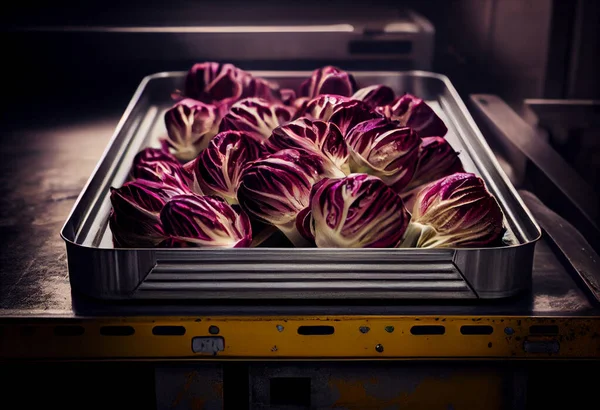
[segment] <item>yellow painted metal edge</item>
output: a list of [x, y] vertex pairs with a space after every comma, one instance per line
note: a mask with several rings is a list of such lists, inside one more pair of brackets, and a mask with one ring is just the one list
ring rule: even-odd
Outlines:
[[45, 320], [0, 319], [0, 359], [147, 359], [151, 360], [184, 359], [412, 359], [484, 358], [497, 359], [600, 358], [600, 317], [536, 317], [392, 316], [269, 317], [248, 317], [119, 317]]

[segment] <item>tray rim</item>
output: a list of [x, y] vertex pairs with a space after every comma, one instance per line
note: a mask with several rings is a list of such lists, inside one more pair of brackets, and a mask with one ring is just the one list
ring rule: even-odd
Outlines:
[[[300, 249], [312, 252], [326, 252], [346, 253], [355, 252], [382, 253], [386, 252], [421, 253], [434, 253], [453, 251], [467, 252], [472, 251], [501, 251], [534, 245], [542, 237], [542, 230], [504, 171], [459, 94], [448, 77], [443, 74], [421, 70], [388, 71], [368, 70], [352, 70], [348, 72], [357, 77], [379, 77], [405, 75], [430, 78], [442, 81], [462, 113], [464, 118], [491, 162], [500, 178], [526, 216], [535, 231], [535, 237], [530, 240], [520, 243], [493, 247], [437, 248], [427, 249], [417, 248], [271, 248], [267, 247], [247, 248], [225, 248], [213, 247], [191, 248], [139, 248], [135, 247], [127, 248], [102, 248], [82, 244], [68, 238], [66, 230], [100, 168], [107, 158], [109, 152], [151, 81], [163, 78], [180, 77], [185, 75], [187, 71], [161, 71], [143, 77], [131, 98], [104, 150], [81, 190], [60, 230], [60, 237], [70, 246], [104, 252], [118, 251], [123, 252], [130, 251], [203, 252], [214, 251], [239, 253], [240, 250], [255, 252], [266, 251], [278, 253], [289, 252], [293, 249], [295, 253]], [[304, 77], [309, 77], [312, 71], [300, 70], [248, 70], [252, 75], [271, 78]], [[498, 203], [503, 203], [497, 198]]]

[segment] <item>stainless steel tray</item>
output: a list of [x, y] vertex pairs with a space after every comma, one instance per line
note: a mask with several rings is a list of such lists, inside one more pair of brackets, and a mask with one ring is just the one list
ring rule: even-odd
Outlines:
[[[445, 76], [426, 72], [358, 72], [354, 75], [361, 86], [380, 83], [390, 86], [399, 93], [409, 92], [425, 99], [444, 120], [449, 130], [446, 138], [460, 154], [465, 169], [481, 176], [502, 207], [513, 245], [492, 248], [470, 249], [317, 249], [309, 248], [189, 249], [113, 249], [108, 220], [110, 207], [109, 186], [121, 186], [126, 181], [134, 155], [146, 146], [158, 146], [158, 139], [165, 134], [163, 113], [173, 102], [169, 99], [172, 91], [181, 87], [185, 72], [158, 73], [144, 78], [127, 109], [98, 165], [78, 199], [60, 234], [66, 242], [71, 286], [75, 290], [99, 299], [283, 299], [339, 299], [344, 298], [447, 299], [501, 298], [513, 295], [530, 287], [534, 247], [541, 234], [540, 229], [500, 167], [455, 89]], [[310, 72], [253, 72], [287, 87], [296, 87]]]

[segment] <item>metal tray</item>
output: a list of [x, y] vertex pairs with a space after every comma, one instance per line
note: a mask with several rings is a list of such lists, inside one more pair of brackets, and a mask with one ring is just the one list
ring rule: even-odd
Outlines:
[[[262, 247], [247, 249], [117, 249], [112, 246], [111, 233], [107, 223], [110, 208], [109, 187], [122, 185], [126, 181], [134, 155], [146, 146], [158, 146], [158, 139], [165, 134], [163, 112], [172, 105], [171, 93], [182, 86], [184, 72], [159, 73], [144, 78], [128, 107], [99, 163], [77, 201], [60, 234], [66, 243], [71, 287], [91, 297], [110, 300], [125, 299], [342, 299], [392, 298], [397, 299], [464, 299], [509, 297], [530, 287], [535, 242], [542, 236], [540, 229], [500, 167], [455, 89], [445, 76], [426, 72], [407, 72], [358, 72], [354, 75], [361, 86], [379, 83], [391, 86], [397, 93], [410, 92], [428, 101], [445, 122], [449, 130], [446, 138], [460, 154], [465, 169], [481, 176], [502, 207], [512, 245], [492, 248], [443, 249], [331, 249]], [[296, 87], [310, 72], [279, 72], [253, 72], [278, 83], [283, 87]]]

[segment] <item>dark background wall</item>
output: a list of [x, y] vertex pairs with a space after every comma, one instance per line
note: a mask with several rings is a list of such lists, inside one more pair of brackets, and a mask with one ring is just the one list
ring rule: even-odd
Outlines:
[[[203, 58], [202, 53], [174, 56], [173, 51], [161, 47], [160, 35], [128, 34], [127, 41], [123, 41], [123, 34], [106, 33], [23, 31], [24, 27], [99, 26], [170, 26], [216, 24], [265, 24], [299, 20], [306, 22], [345, 21], [353, 16], [384, 16], [389, 9], [411, 8], [425, 16], [435, 25], [436, 37], [433, 70], [447, 74], [463, 95], [474, 92], [498, 94], [515, 105], [524, 98], [598, 98], [598, 54], [599, 3], [593, 0], [516, 0], [328, 1], [212, 1], [173, 0], [169, 2], [129, 0], [125, 1], [99, 0], [77, 3], [59, 0], [40, 4], [30, 1], [13, 2], [0, 16], [0, 35], [2, 39], [5, 104], [10, 108], [2, 110], [0, 121], [10, 121], [29, 109], [57, 110], [59, 116], [62, 109], [89, 111], [101, 106], [119, 104], [123, 107], [143, 76], [157, 71], [184, 70], [193, 62]], [[254, 68], [258, 63], [249, 61], [242, 63]], [[134, 37], [137, 45], [130, 46]]]

